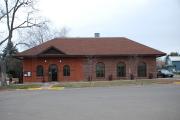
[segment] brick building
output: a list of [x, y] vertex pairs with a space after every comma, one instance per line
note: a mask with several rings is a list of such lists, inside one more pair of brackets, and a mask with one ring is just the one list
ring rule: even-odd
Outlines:
[[22, 52], [16, 55], [23, 61], [23, 70], [24, 74], [23, 78], [24, 82], [32, 82], [55, 81], [78, 81], [95, 80], [122, 79], [139, 78], [143, 78], [156, 77], [156, 57], [160, 57], [166, 54], [162, 52], [141, 44], [126, 38], [122, 37], [97, 37], [95, 38], [58, 38], [54, 39], [32, 48]]

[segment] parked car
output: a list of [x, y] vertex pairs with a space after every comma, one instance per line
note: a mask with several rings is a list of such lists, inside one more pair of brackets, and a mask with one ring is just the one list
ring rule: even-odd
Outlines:
[[165, 77], [163, 78], [168, 77], [173, 77], [175, 75], [173, 73], [165, 69], [160, 69], [162, 70], [158, 70], [157, 77]]

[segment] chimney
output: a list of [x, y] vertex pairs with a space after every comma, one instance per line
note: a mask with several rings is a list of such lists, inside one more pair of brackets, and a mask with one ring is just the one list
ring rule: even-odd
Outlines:
[[94, 37], [97, 38], [101, 37], [100, 36], [100, 33], [94, 33]]

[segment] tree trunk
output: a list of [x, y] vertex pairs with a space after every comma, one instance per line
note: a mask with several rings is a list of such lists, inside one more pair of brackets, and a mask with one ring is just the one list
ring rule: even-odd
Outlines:
[[3, 58], [0, 62], [1, 70], [1, 86], [7, 85], [6, 84], [6, 67], [5, 60]]

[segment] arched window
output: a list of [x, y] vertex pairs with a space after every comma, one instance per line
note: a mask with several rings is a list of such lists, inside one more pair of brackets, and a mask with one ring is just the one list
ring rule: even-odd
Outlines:
[[36, 69], [36, 75], [39, 76], [43, 76], [43, 71], [44, 73], [43, 69], [43, 66], [42, 65], [38, 65]]
[[70, 76], [70, 66], [68, 65], [64, 65], [63, 70], [63, 75], [66, 76]]
[[146, 77], [147, 70], [145, 69], [147, 69], [146, 65], [147, 64], [142, 62], [138, 64], [138, 68], [137, 73], [138, 71], [138, 77]]
[[124, 63], [118, 63], [117, 66], [117, 77], [125, 77], [126, 75], [126, 67]]
[[105, 67], [104, 63], [97, 63], [96, 66], [96, 77], [105, 77]]

